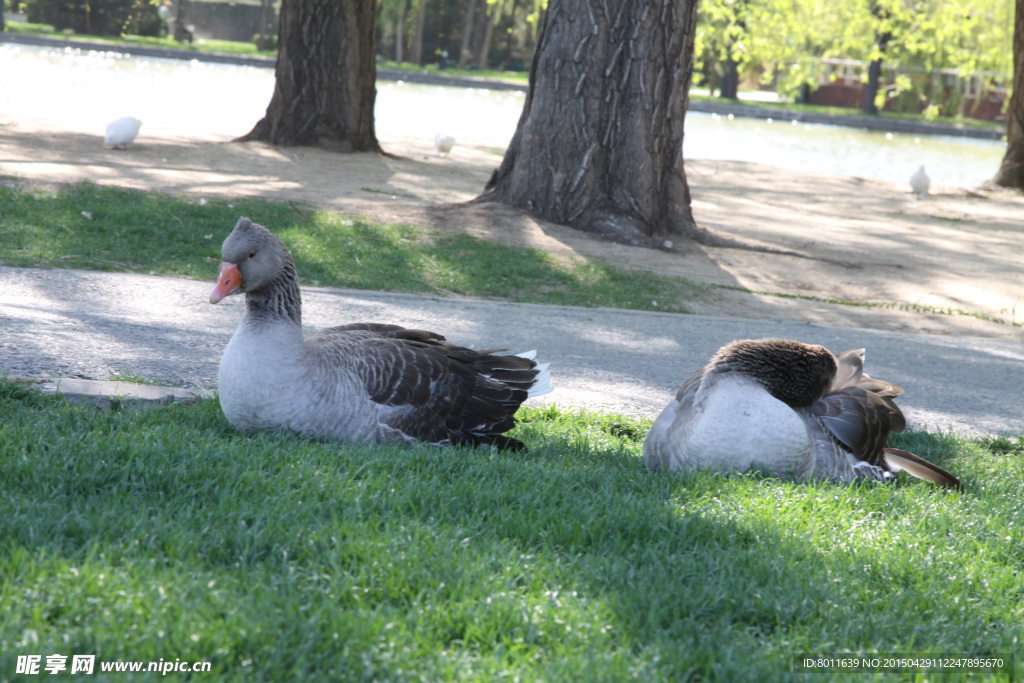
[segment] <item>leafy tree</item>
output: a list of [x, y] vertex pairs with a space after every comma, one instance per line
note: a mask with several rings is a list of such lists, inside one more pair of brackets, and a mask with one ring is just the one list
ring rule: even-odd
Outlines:
[[375, 58], [376, 0], [281, 0], [279, 21], [279, 48], [275, 74], [275, 89], [265, 115], [241, 141], [257, 140], [285, 146], [298, 145], [318, 146], [335, 151], [381, 151], [375, 134], [374, 117], [376, 67]]
[[[700, 20], [696, 37], [697, 69], [711, 77], [728, 71], [727, 59], [734, 61], [740, 74], [760, 72], [764, 80], [775, 80], [780, 94], [795, 96], [805, 86], [816, 86], [823, 75], [821, 58], [840, 58], [874, 62], [880, 75], [883, 66], [918, 67], [925, 70], [956, 69], [963, 75], [979, 72], [1009, 73], [1012, 67], [1009, 48], [1013, 23], [1010, 4], [1003, 0], [838, 0], [825, 3], [815, 0], [701, 0]], [[927, 76], [916, 83], [903, 76], [894, 84], [879, 89], [873, 103], [879, 106], [904, 91], [921, 100], [940, 101], [944, 94], [942, 84]]]
[[697, 0], [637, 0], [627, 3], [606, 3], [600, 0], [551, 0], [542, 20], [530, 74], [529, 88], [520, 121], [502, 162], [477, 202], [501, 202], [550, 220], [630, 244], [649, 245], [666, 235], [701, 236], [692, 217], [682, 155], [683, 128], [692, 69]]
[[1013, 89], [1008, 111], [1007, 135], [1008, 145], [1006, 153], [994, 181], [998, 185], [1024, 190], [1024, 0], [1016, 0], [1013, 47], [1014, 72]]

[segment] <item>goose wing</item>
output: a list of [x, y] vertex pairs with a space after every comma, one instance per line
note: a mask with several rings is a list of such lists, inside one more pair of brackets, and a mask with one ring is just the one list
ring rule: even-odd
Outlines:
[[514, 426], [514, 413], [525, 399], [538, 374], [535, 361], [517, 356], [495, 355], [497, 351], [476, 351], [448, 343], [441, 334], [392, 325], [362, 323], [331, 328], [309, 338], [309, 342], [327, 350], [361, 382], [371, 401], [381, 406], [380, 421], [417, 439], [435, 442], [445, 441], [495, 444], [502, 447], [518, 448], [522, 443], [501, 435]]

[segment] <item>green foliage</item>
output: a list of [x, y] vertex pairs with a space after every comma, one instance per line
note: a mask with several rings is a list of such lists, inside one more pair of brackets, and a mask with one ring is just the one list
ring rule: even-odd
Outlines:
[[[732, 57], [748, 75], [759, 73], [764, 81], [777, 80], [780, 93], [794, 95], [803, 84], [816, 85], [822, 74], [820, 59], [829, 57], [867, 61], [882, 58], [887, 66], [915, 67], [927, 70], [954, 69], [963, 75], [977, 72], [1012, 73], [1013, 4], [1002, 0], [911, 2], [904, 0], [840, 0], [824, 3], [813, 0], [701, 0], [696, 45], [697, 69], [709, 74], [725, 57]], [[914, 94], [919, 98], [940, 97], [919, 83]], [[908, 90], [909, 83], [902, 82], [888, 92], [890, 98]], [[889, 35], [883, 50], [880, 38]]]
[[[253, 36], [253, 42], [258, 51], [269, 52], [275, 52], [278, 48], [278, 37], [275, 35], [263, 35], [257, 34]], [[262, 37], [263, 46], [261, 51], [259, 48], [261, 37]]]
[[151, 32], [160, 28], [154, 21], [159, 22], [156, 12], [156, 0], [89, 0], [89, 2], [76, 2], [69, 0], [24, 0], [27, 21], [34, 23], [52, 25], [56, 31], [70, 30], [76, 33], [110, 36], [119, 36], [125, 33], [130, 26], [144, 35], [159, 35]]
[[793, 655], [803, 652], [922, 653], [1012, 653], [1024, 637], [1024, 597], [1019, 576], [1024, 557], [1024, 508], [1018, 492], [1024, 465], [1019, 445], [918, 433], [901, 441], [963, 476], [969, 492], [957, 496], [917, 482], [888, 486], [797, 485], [763, 477], [649, 473], [638, 456], [647, 421], [544, 407], [523, 410], [517, 434], [530, 448], [524, 453], [426, 447], [404, 449], [314, 441], [287, 434], [240, 435], [225, 422], [215, 401], [144, 411], [101, 412], [91, 407], [69, 407], [23, 386], [0, 383], [0, 670], [13, 672], [18, 654], [96, 653], [99, 659], [211, 661], [212, 681], [382, 680], [443, 681], [804, 680], [791, 672]]

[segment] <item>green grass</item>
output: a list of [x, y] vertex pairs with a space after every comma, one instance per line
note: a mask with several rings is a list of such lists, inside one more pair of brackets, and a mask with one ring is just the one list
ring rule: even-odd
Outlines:
[[400, 63], [390, 60], [378, 59], [377, 64], [379, 68], [447, 76], [469, 77], [508, 81], [524, 84], [528, 83], [529, 77], [529, 71], [505, 71], [493, 69], [475, 69], [439, 68], [437, 64], [418, 65], [407, 62]]
[[24, 34], [38, 35], [62, 39], [97, 43], [99, 45], [115, 45], [128, 49], [133, 46], [137, 46], [181, 50], [200, 53], [215, 53], [237, 55], [276, 57], [276, 51], [257, 52], [254, 42], [241, 42], [211, 39], [197, 39], [192, 44], [175, 41], [172, 36], [158, 37], [127, 35], [122, 37], [102, 36], [75, 33], [71, 31], [55, 31], [51, 25], [43, 24], [8, 22], [6, 26], [8, 32]]
[[0, 264], [114, 270], [214, 279], [219, 268], [220, 246], [240, 215], [246, 215], [276, 232], [291, 250], [303, 284], [447, 295], [493, 297], [520, 302], [685, 312], [688, 301], [713, 295], [711, 289], [677, 278], [589, 263], [570, 262], [538, 250], [499, 245], [459, 233], [425, 230], [407, 226], [388, 226], [323, 211], [255, 199], [211, 200], [204, 205], [180, 197], [81, 183], [51, 191], [19, 187], [15, 182], [0, 185]]
[[[797, 485], [763, 477], [649, 474], [638, 456], [647, 423], [613, 416], [561, 412], [553, 408], [525, 410], [517, 434], [530, 448], [522, 454], [428, 447], [407, 449], [319, 442], [285, 434], [240, 435], [225, 422], [215, 401], [143, 411], [105, 411], [65, 405], [18, 384], [0, 383], [0, 679], [12, 676], [18, 654], [97, 654], [99, 660], [210, 661], [213, 672], [190, 680], [288, 681], [434, 681], [813, 680], [791, 670], [798, 653], [1014, 653], [1024, 638], [1024, 498], [1024, 439], [1007, 437], [972, 442], [949, 435], [913, 434], [898, 441], [963, 477], [968, 493], [950, 494], [920, 483], [885, 486]], [[122, 680], [124, 674], [96, 675], [89, 680]]]

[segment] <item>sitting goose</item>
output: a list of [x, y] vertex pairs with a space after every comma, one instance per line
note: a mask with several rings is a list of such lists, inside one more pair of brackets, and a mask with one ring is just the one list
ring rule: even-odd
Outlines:
[[519, 355], [498, 355], [493, 351], [476, 351], [447, 343], [442, 335], [385, 324], [360, 323], [334, 327], [304, 337], [301, 324], [301, 295], [293, 260], [283, 243], [265, 228], [243, 217], [223, 243], [221, 273], [209, 299], [213, 304], [245, 287], [246, 310], [223, 355], [218, 375], [220, 404], [230, 424], [243, 431], [289, 429], [311, 437], [331, 437], [352, 441], [454, 444], [491, 444], [501, 448], [522, 449], [523, 443], [503, 434], [515, 425], [514, 413], [528, 397], [550, 392], [548, 364], [537, 365], [533, 352]]
[[836, 357], [825, 348], [789, 339], [737, 340], [721, 348], [706, 365], [691, 376], [648, 431], [643, 447], [645, 464], [651, 469], [705, 468], [715, 470], [758, 471], [799, 480], [831, 480], [848, 483], [857, 479], [890, 480], [897, 469], [946, 487], [962, 490], [960, 482], [946, 471], [910, 453], [887, 446], [888, 433], [904, 431], [906, 421], [893, 399], [903, 392], [899, 386], [871, 378], [863, 372], [864, 349], [847, 351]]

